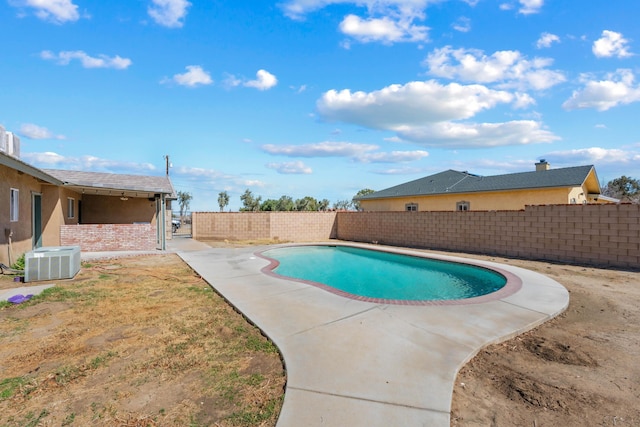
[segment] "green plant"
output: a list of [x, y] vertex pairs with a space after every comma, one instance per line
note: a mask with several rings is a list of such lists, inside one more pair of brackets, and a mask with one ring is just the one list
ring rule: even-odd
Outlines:
[[0, 381], [0, 401], [8, 399], [14, 396], [18, 390], [24, 386], [27, 382], [24, 377], [15, 377], [11, 378], [7, 378]]
[[24, 270], [25, 268], [25, 254], [22, 254], [11, 266], [12, 269], [17, 270]]
[[117, 355], [117, 353], [110, 351], [103, 355], [101, 355], [96, 357], [90, 361], [89, 366], [92, 369], [96, 369], [102, 366], [106, 365], [108, 360]]
[[61, 425], [64, 426], [70, 425], [74, 422], [75, 418], [75, 413], [71, 413], [63, 420]]
[[276, 409], [279, 405], [281, 401], [281, 397], [267, 401], [265, 404], [251, 410], [249, 409], [242, 410], [234, 413], [229, 416], [229, 420], [235, 425], [257, 425], [263, 423], [263, 422], [272, 418]]
[[252, 335], [247, 338], [246, 345], [248, 349], [255, 351], [267, 353], [276, 353], [278, 350], [272, 342], [265, 338], [260, 336], [256, 336]]
[[40, 425], [41, 420], [48, 415], [49, 415], [49, 412], [45, 409], [43, 409], [38, 416], [34, 418], [34, 417], [33, 413], [29, 413], [27, 416], [25, 421], [29, 419], [29, 422], [23, 425], [26, 427], [35, 427], [39, 425]]

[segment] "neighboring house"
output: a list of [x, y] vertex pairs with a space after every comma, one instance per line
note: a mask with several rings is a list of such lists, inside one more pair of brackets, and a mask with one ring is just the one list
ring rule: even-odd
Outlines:
[[112, 250], [136, 250], [165, 249], [165, 242], [171, 235], [170, 219], [171, 200], [175, 199], [174, 190], [168, 176], [160, 177], [39, 169], [24, 162], [17, 157], [0, 150], [0, 262], [9, 265], [24, 253], [41, 246], [59, 246], [78, 244], [83, 251]]
[[601, 195], [601, 190], [594, 166], [590, 165], [555, 169], [551, 169], [548, 162], [541, 160], [536, 166], [536, 171], [490, 176], [481, 176], [459, 171], [449, 170], [355, 198], [363, 211], [416, 211], [521, 210], [527, 205], [613, 203], [619, 202], [619, 200]]

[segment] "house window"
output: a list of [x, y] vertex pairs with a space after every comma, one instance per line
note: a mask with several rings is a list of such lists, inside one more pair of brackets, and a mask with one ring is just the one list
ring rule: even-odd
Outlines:
[[10, 188], [10, 222], [17, 222], [19, 219], [19, 189]]
[[75, 218], [75, 199], [73, 198], [67, 198], [68, 203], [67, 204], [67, 218], [71, 219], [74, 218]]
[[418, 211], [418, 204], [412, 203], [410, 203], [405, 205], [405, 210], [408, 211]]
[[459, 211], [466, 211], [470, 210], [470, 203], [466, 201], [456, 202], [456, 210]]

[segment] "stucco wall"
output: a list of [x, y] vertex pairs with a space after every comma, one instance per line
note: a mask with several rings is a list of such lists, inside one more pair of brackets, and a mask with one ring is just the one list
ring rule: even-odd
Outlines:
[[405, 205], [411, 203], [418, 204], [418, 211], [455, 211], [457, 202], [470, 202], [470, 210], [476, 211], [491, 210], [521, 210], [527, 205], [558, 204], [567, 204], [571, 202], [571, 198], [576, 198], [576, 203], [580, 204], [586, 199], [584, 190], [579, 187], [574, 189], [567, 188], [518, 191], [512, 191], [458, 194], [412, 197], [404, 197], [389, 199], [383, 199], [367, 201], [361, 201], [361, 208], [366, 211], [405, 211]]
[[[43, 246], [60, 246], [60, 226], [67, 224], [77, 224], [78, 220], [78, 204], [81, 199], [82, 195], [76, 192], [66, 188], [49, 185], [42, 185], [42, 225], [43, 229], [42, 242]], [[73, 218], [68, 217], [67, 198], [73, 198], [75, 202], [75, 214]]]
[[234, 213], [195, 212], [192, 215], [192, 234], [195, 239], [206, 240], [220, 240], [225, 239], [238, 240], [277, 239], [284, 241], [304, 241], [323, 240], [335, 237], [336, 212], [264, 212], [252, 213], [246, 212]]
[[[32, 249], [32, 228], [31, 224], [32, 208], [32, 193], [37, 193], [41, 192], [41, 184], [34, 178], [26, 174], [22, 174], [13, 169], [0, 165], [0, 262], [7, 264], [13, 263], [22, 254]], [[10, 188], [15, 188], [19, 190], [19, 221], [15, 222], [10, 222]], [[8, 235], [10, 231], [12, 234], [10, 248]]]
[[128, 198], [128, 200], [122, 200], [118, 197], [87, 195], [82, 196], [81, 224], [132, 224], [137, 222], [150, 223], [155, 223], [156, 201], [141, 198]]
[[523, 211], [413, 212], [363, 212], [338, 214], [337, 238], [346, 240], [404, 246], [498, 255], [521, 258], [636, 269], [640, 267], [640, 205], [623, 204], [619, 205], [570, 205], [528, 206]]

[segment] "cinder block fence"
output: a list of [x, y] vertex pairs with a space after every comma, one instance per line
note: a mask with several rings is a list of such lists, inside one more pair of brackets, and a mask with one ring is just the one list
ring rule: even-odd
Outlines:
[[211, 213], [199, 212], [193, 214], [193, 237], [200, 240], [217, 239], [243, 240], [254, 239], [274, 239], [297, 242], [331, 239], [362, 242], [373, 242], [390, 245], [505, 256], [519, 258], [619, 268], [640, 269], [640, 205], [621, 204], [617, 205], [560, 205], [528, 206], [522, 211], [401, 212], [319, 212]]

